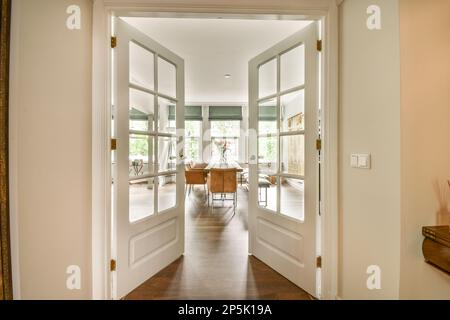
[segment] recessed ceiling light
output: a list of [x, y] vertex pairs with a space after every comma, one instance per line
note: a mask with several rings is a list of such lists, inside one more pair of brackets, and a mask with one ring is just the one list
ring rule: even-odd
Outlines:
[[223, 76], [227, 79], [230, 79], [231, 78], [231, 74], [226, 74]]

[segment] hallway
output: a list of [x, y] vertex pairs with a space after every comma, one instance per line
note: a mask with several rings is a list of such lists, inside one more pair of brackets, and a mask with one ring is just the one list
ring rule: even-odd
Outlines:
[[[239, 188], [238, 209], [234, 218], [231, 208], [227, 208], [232, 202], [225, 203], [225, 208], [215, 208], [212, 214], [204, 202], [204, 194], [202, 188], [198, 187], [186, 200], [186, 252], [184, 256], [160, 272], [128, 295], [125, 299], [134, 300], [223, 299], [229, 299], [304, 300], [313, 299], [308, 294], [255, 258], [248, 256], [247, 205], [247, 192]], [[216, 206], [221, 206], [221, 202], [216, 202]]]

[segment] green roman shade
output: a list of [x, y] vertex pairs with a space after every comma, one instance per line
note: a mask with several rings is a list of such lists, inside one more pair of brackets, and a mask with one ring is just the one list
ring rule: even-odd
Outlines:
[[175, 120], [176, 118], [176, 110], [174, 105], [170, 105], [169, 108], [169, 120]]
[[277, 113], [276, 106], [260, 106], [259, 109], [259, 120], [262, 121], [276, 121], [277, 119]]
[[185, 110], [185, 120], [192, 121], [201, 121], [203, 120], [202, 111], [202, 106], [187, 106]]
[[243, 120], [242, 110], [242, 106], [210, 106], [209, 109], [209, 120], [212, 121], [217, 120], [215, 121], [223, 120], [228, 121], [232, 121], [236, 120], [241, 121]]
[[132, 108], [129, 113], [130, 120], [145, 121], [149, 120], [148, 119], [148, 115], [143, 112], [140, 111], [134, 108]]
[[[202, 107], [200, 106], [186, 106], [185, 109], [185, 120], [192, 121], [201, 121], [203, 120], [202, 113]], [[176, 118], [175, 106], [171, 105], [170, 107], [169, 105], [169, 120], [175, 120]]]

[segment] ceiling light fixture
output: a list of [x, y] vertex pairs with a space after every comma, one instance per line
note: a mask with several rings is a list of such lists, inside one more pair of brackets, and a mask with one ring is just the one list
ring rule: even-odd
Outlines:
[[231, 74], [226, 74], [223, 76], [227, 79], [230, 79], [231, 78]]

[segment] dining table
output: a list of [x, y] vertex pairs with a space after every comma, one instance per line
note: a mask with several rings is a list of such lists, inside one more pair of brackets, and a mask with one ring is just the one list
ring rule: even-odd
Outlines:
[[239, 173], [242, 173], [244, 170], [237, 161], [228, 161], [226, 162], [210, 162], [206, 168], [204, 170], [208, 172], [212, 169], [237, 169], [235, 170]]

